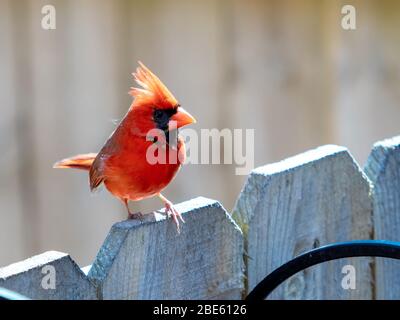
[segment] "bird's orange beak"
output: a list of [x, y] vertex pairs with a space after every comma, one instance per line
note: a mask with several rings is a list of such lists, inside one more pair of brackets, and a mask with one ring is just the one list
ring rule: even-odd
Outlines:
[[175, 124], [177, 128], [180, 128], [187, 125], [191, 124], [196, 123], [196, 121], [194, 117], [184, 109], [182, 107], [178, 107], [177, 112], [177, 113], [173, 115], [170, 119], [170, 121], [174, 121], [177, 123]]

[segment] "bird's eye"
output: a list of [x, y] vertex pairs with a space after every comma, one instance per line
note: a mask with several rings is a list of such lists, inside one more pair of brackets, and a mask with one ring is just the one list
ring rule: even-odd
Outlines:
[[163, 119], [162, 118], [164, 114], [165, 113], [161, 110], [157, 109], [154, 111], [154, 118], [157, 120]]
[[164, 130], [164, 131], [168, 129], [168, 124], [172, 116], [177, 113], [177, 106], [176, 108], [166, 109], [156, 109], [156, 107], [153, 111], [153, 119], [158, 129]]
[[170, 117], [170, 116], [167, 110], [158, 109], [154, 109], [153, 114], [153, 118], [157, 128], [158, 128], [165, 131], [166, 130], [168, 129], [168, 124]]

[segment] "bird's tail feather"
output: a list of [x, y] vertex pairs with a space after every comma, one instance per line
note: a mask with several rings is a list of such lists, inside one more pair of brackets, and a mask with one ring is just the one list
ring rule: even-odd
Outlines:
[[90, 170], [90, 166], [91, 167], [93, 162], [97, 155], [96, 153], [89, 153], [87, 154], [81, 154], [68, 158], [61, 160], [57, 162], [53, 165], [53, 168], [72, 168], [84, 170]]

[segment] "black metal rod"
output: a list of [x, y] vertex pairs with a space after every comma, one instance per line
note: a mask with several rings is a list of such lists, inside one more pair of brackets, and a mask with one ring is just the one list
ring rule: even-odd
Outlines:
[[396, 242], [381, 240], [358, 240], [331, 244], [314, 249], [300, 255], [276, 269], [272, 272], [254, 288], [246, 298], [246, 300], [260, 300], [264, 299], [277, 287], [286, 280], [298, 272], [315, 265], [325, 262], [342, 258], [359, 257], [382, 257], [396, 259], [400, 259], [400, 243]]

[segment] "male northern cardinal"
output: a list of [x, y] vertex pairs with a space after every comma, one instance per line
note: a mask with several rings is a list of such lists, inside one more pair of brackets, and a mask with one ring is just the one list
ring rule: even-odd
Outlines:
[[[128, 218], [141, 218], [141, 213], [131, 213], [128, 204], [129, 200], [136, 201], [157, 195], [163, 202], [165, 206], [165, 213], [172, 216], [179, 234], [179, 219], [184, 222], [179, 212], [174, 208], [172, 203], [160, 193], [172, 180], [181, 166], [185, 159], [185, 146], [183, 140], [180, 136], [174, 144], [169, 138], [171, 133], [188, 124], [195, 123], [195, 119], [181, 107], [176, 99], [158, 77], [139, 61], [139, 66], [133, 75], [135, 80], [143, 88], [131, 88], [130, 94], [134, 99], [126, 115], [98, 153], [80, 154], [73, 157], [64, 159], [54, 164], [54, 168], [75, 168], [89, 171], [90, 186], [91, 192], [103, 182], [110, 193], [122, 201], [128, 210]], [[157, 146], [155, 154], [161, 159], [166, 159], [165, 163], [149, 161], [147, 155], [148, 148]], [[149, 132], [153, 131], [159, 129], [161, 133], [165, 133], [165, 139], [160, 136], [149, 137]]]

